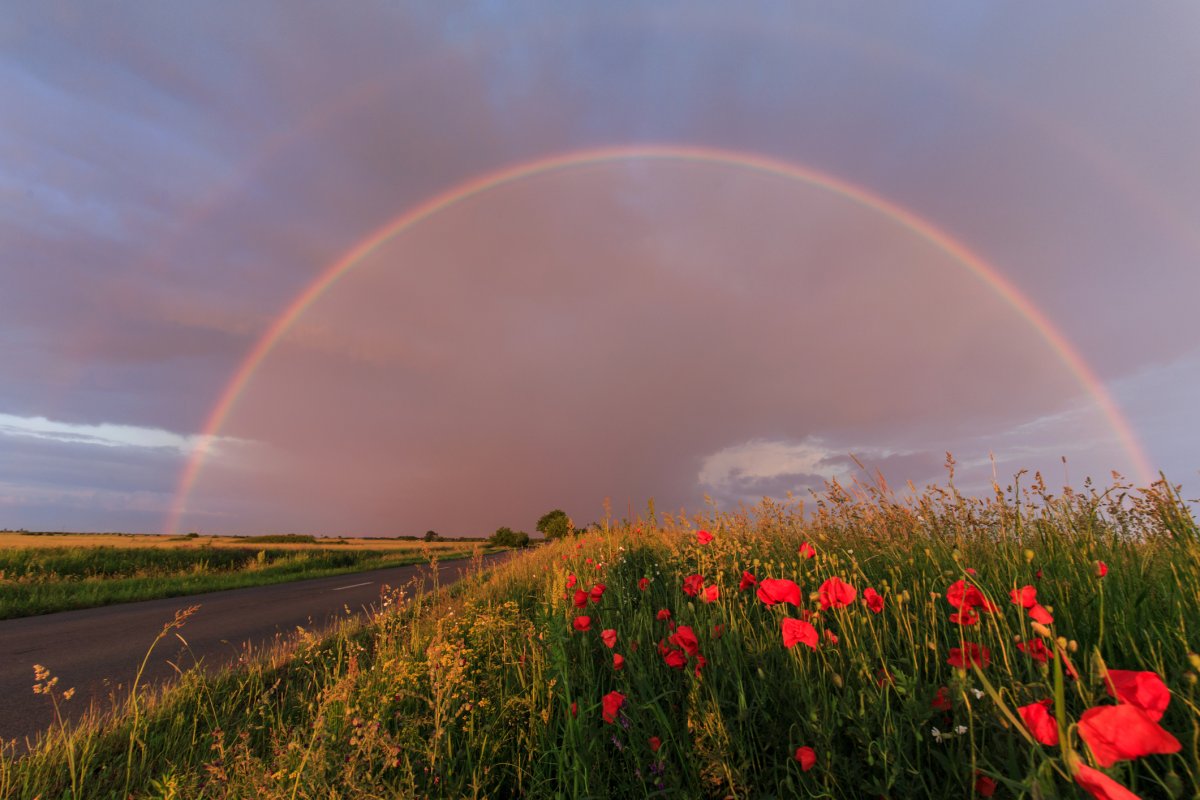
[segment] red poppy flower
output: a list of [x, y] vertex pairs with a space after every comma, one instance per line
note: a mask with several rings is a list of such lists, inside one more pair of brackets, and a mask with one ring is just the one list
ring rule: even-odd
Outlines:
[[701, 594], [701, 599], [706, 603], [714, 603], [719, 597], [719, 588], [715, 585], [710, 585], [703, 590]]
[[966, 669], [973, 665], [977, 665], [983, 668], [990, 666], [990, 649], [975, 643], [965, 643], [965, 648], [951, 648], [947, 664], [962, 669]]
[[606, 629], [601, 632], [600, 637], [604, 644], [611, 649], [615, 646], [617, 639], [617, 632], [613, 629]]
[[970, 626], [978, 623], [980, 617], [969, 607], [960, 612], [951, 613], [949, 616], [950, 621], [955, 624], [959, 624], [965, 626]]
[[1079, 721], [1078, 728], [1080, 735], [1088, 745], [1100, 766], [1107, 767], [1120, 760], [1132, 759], [1151, 754], [1168, 754], [1178, 752], [1181, 746], [1178, 740], [1162, 728], [1142, 710], [1131, 704], [1094, 707], [1084, 712]]
[[683, 591], [690, 596], [695, 597], [703, 587], [703, 577], [698, 574], [694, 574], [685, 578], [683, 584]]
[[717, 639], [723, 635], [724, 631], [724, 626], [721, 624], [716, 624], [712, 630], [712, 638]]
[[698, 640], [693, 630], [690, 626], [680, 625], [673, 634], [669, 637], [668, 641], [672, 644], [683, 649], [690, 655], [694, 656], [699, 654], [699, 645]]
[[977, 575], [977, 571], [973, 568], [967, 568], [965, 570], [966, 573], [973, 576]]
[[826, 639], [831, 645], [836, 645], [839, 640], [836, 634], [833, 633], [830, 629], [826, 628], [823, 632]]
[[622, 670], [625, 664], [625, 660], [624, 657], [617, 653], [613, 653], [613, 668], [618, 671]]
[[611, 691], [602, 698], [603, 714], [604, 721], [608, 723], [615, 722], [617, 713], [625, 702], [626, 696], [616, 691]]
[[1010, 598], [1012, 603], [1026, 608], [1032, 608], [1036, 603], [1036, 588], [1031, 585], [1027, 585], [1018, 589], [1010, 590]]
[[1026, 726], [1037, 741], [1047, 746], [1056, 746], [1059, 742], [1059, 730], [1055, 718], [1051, 716], [1048, 710], [1051, 701], [1048, 699], [1017, 708], [1019, 713]]
[[771, 606], [782, 602], [787, 602], [797, 606], [801, 605], [801, 596], [799, 586], [794, 582], [787, 579], [776, 579], [768, 578], [760, 581], [756, 592], [757, 598], [767, 605]]
[[670, 610], [665, 608], [658, 611], [656, 615], [656, 619], [660, 621], [665, 621], [671, 619], [671, 614]]
[[837, 608], [848, 606], [853, 602], [857, 594], [857, 590], [852, 586], [838, 577], [831, 577], [822, 583], [819, 589], [819, 596], [822, 609]]
[[739, 591], [744, 591], [754, 585], [757, 581], [754, 575], [753, 575], [747, 571], [743, 571], [743, 574], [739, 584]]
[[990, 777], [980, 773], [976, 773], [975, 792], [982, 797], [992, 797], [996, 791], [997, 785], [996, 781]]
[[714, 536], [705, 530], [700, 530], [695, 533], [698, 545], [707, 545], [713, 540]]
[[1106, 685], [1109, 693], [1121, 702], [1130, 704], [1144, 711], [1151, 720], [1157, 722], [1161, 719], [1170, 700], [1170, 693], [1162, 680], [1156, 673], [1149, 671], [1134, 671], [1109, 669], [1107, 673]]
[[807, 772], [816, 764], [816, 754], [812, 747], [803, 746], [796, 749], [794, 758], [800, 764], [802, 771]]
[[1078, 761], [1074, 778], [1076, 782], [1098, 800], [1141, 800], [1138, 796], [1100, 771]]
[[950, 605], [955, 608], [961, 608], [964, 602], [967, 589], [966, 581], [961, 579], [951, 584], [946, 593], [946, 598]]
[[650, 582], [648, 578], [643, 577], [638, 580], [638, 586], [639, 590], [644, 591], [648, 588]]
[[592, 603], [598, 604], [600, 602], [603, 595], [606, 590], [606, 586], [603, 584], [596, 584], [590, 591], [589, 595]]
[[1045, 645], [1040, 639], [1035, 639], [1027, 642], [1018, 642], [1016, 645], [1017, 649], [1028, 654], [1032, 658], [1043, 663], [1047, 663], [1049, 659], [1055, 656]]
[[575, 607], [582, 608], [586, 606], [588, 601], [589, 594], [581, 590], [576, 590], [573, 602]]
[[581, 632], [589, 630], [591, 625], [591, 618], [588, 616], [577, 616], [574, 618], [573, 625], [574, 629]]
[[783, 618], [781, 627], [784, 646], [789, 649], [798, 643], [802, 643], [815, 650], [818, 643], [818, 635], [815, 628], [808, 622], [792, 618]]
[[1041, 604], [1036, 604], [1029, 609], [1028, 613], [1029, 617], [1035, 621], [1044, 625], [1049, 625], [1053, 623], [1054, 618]]
[[815, 550], [811, 544], [806, 541], [801, 543], [798, 552], [801, 557], [808, 559], [815, 557]]
[[1108, 567], [1106, 563], [1102, 561], [1097, 560], [1095, 563], [1095, 569], [1097, 577], [1105, 577], [1108, 573]]
[[701, 655], [696, 656], [696, 662], [694, 670], [694, 674], [696, 678], [701, 678], [701, 671], [707, 664], [707, 660]]
[[649, 745], [652, 752], [657, 752], [661, 747], [661, 740], [658, 736], [649, 737]]
[[577, 702], [573, 701], [570, 706], [571, 712], [573, 717], [577, 717], [578, 709]]
[[589, 565], [593, 564], [593, 560], [590, 556], [585, 559], [585, 563]]
[[574, 574], [569, 574], [566, 584], [566, 588], [571, 588], [576, 585], [577, 579]]
[[952, 703], [947, 694], [948, 688], [942, 685], [936, 692], [931, 702], [931, 707], [935, 710], [945, 712], [952, 710]]
[[680, 650], [669, 649], [664, 655], [664, 660], [667, 665], [676, 669], [682, 669], [686, 666], [687, 660], [686, 654]]
[[995, 608], [983, 595], [981, 591], [975, 586], [966, 584], [965, 580], [960, 579], [951, 585], [947, 591], [946, 597], [951, 606], [960, 610], [977, 608], [988, 613], [995, 612]]
[[882, 596], [877, 593], [875, 589], [869, 587], [863, 591], [863, 599], [868, 608], [875, 613], [879, 613], [883, 610], [884, 604], [884, 600]]

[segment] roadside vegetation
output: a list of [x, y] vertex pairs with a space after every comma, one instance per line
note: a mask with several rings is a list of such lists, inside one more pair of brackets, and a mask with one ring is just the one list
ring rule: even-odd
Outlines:
[[[1163, 482], [1139, 491], [1124, 485], [1051, 495], [1040, 482], [975, 500], [941, 487], [912, 498], [897, 498], [884, 487], [833, 487], [805, 508], [798, 502], [679, 518], [654, 514], [564, 537], [444, 591], [420, 595], [413, 586], [389, 595], [374, 618], [319, 639], [307, 634], [265, 660], [220, 675], [185, 673], [176, 688], [156, 697], [143, 693], [116, 717], [52, 729], [28, 754], [0, 759], [0, 797], [317, 798], [453, 797], [1192, 798], [1200, 791], [1200, 530], [1178, 494]], [[46, 667], [36, 680], [48, 703], [71, 702]]]
[[[279, 583], [428, 561], [432, 546], [414, 542], [407, 546], [384, 549], [309, 547], [303, 549], [271, 547], [263, 548], [196, 546], [156, 547], [102, 546], [0, 548], [0, 619], [4, 619], [155, 598], [182, 596], [218, 590]], [[442, 560], [471, 556], [472, 546], [463, 544], [437, 544], [436, 553]], [[269, 544], [304, 544], [293, 537], [258, 537], [258, 541]]]

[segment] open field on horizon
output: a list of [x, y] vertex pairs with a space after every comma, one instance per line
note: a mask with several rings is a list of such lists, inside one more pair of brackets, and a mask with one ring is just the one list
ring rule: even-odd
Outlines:
[[[189, 672], [175, 689], [115, 720], [52, 731], [27, 757], [0, 760], [0, 795], [16, 797], [527, 797], [1124, 798], [1195, 797], [1200, 790], [1200, 532], [1189, 510], [1169, 488], [1005, 493], [980, 501], [938, 487], [907, 501], [872, 486], [847, 490], [835, 485], [803, 514], [798, 506], [769, 503], [751, 511], [678, 518], [649, 514], [632, 524], [560, 540], [433, 596], [395, 598], [368, 624], [344, 628], [327, 639], [303, 638], [268, 659], [214, 677]], [[50, 674], [37, 679], [48, 703], [70, 702]]]
[[[335, 547], [343, 549], [402, 550], [429, 546], [435, 549], [453, 549], [477, 541], [483, 544], [487, 537], [469, 540], [456, 539], [426, 542], [419, 538], [410, 539], [359, 537], [315, 536], [313, 542], [297, 541], [262, 541], [263, 537], [206, 535], [190, 538], [187, 534], [179, 535], [131, 533], [93, 533], [0, 531], [0, 550], [20, 548], [95, 547], [139, 548], [191, 548], [203, 546], [229, 548], [242, 548], [268, 545], [273, 549], [311, 549], [315, 547]], [[269, 540], [295, 536], [286, 534], [277, 536], [268, 535]]]
[[[141, 535], [8, 535], [0, 538], [0, 619], [164, 597], [183, 596], [224, 589], [278, 583], [422, 562], [434, 557], [447, 559], [470, 556], [476, 549], [490, 550], [485, 542], [446, 542], [380, 541], [378, 547], [367, 547], [370, 540], [322, 541], [311, 543], [264, 541], [256, 544], [253, 537], [238, 540], [225, 536], [213, 543], [207, 538], [157, 537], [147, 546], [139, 546]], [[37, 546], [5, 546], [14, 540], [37, 540]]]

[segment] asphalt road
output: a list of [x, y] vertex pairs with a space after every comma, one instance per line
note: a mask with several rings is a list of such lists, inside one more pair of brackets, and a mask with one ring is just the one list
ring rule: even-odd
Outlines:
[[[235, 663], [246, 651], [294, 634], [298, 626], [311, 630], [328, 628], [335, 620], [362, 613], [378, 601], [382, 586], [401, 587], [423, 575], [429, 587], [431, 574], [427, 563], [265, 586], [146, 601], [0, 621], [0, 739], [21, 741], [47, 728], [54, 720], [49, 698], [33, 693], [35, 663], [47, 668], [60, 679], [56, 689], [76, 688], [76, 695], [64, 708], [79, 715], [93, 702], [110, 709], [113, 695], [123, 698], [154, 638], [180, 609], [201, 605], [178, 632], [187, 640], [188, 652], [172, 633], [158, 644], [142, 677], [143, 685], [159, 682], [178, 674], [171, 661], [186, 669], [198, 659], [209, 668]], [[466, 559], [440, 562], [438, 578], [442, 586], [459, 579], [471, 563]], [[507, 553], [485, 556], [485, 563], [492, 563]]]

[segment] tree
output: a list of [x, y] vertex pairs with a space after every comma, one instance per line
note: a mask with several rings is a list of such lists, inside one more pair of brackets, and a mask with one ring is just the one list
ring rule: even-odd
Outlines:
[[536, 530], [544, 534], [547, 539], [563, 538], [571, 532], [571, 522], [565, 512], [560, 509], [555, 509], [543, 515], [537, 522]]
[[493, 545], [511, 547], [518, 547], [522, 548], [528, 546], [530, 539], [528, 534], [524, 532], [516, 532], [506, 526], [502, 526], [491, 536], [489, 540]]
[[442, 537], [434, 530], [427, 530], [424, 537], [424, 541], [430, 542], [440, 541]]

